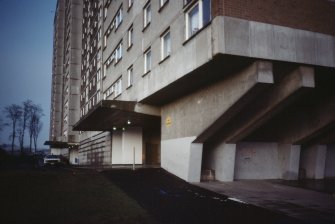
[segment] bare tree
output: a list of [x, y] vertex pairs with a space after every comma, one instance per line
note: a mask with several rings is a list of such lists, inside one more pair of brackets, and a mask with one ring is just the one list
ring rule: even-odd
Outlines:
[[[32, 149], [32, 145], [34, 138], [34, 134], [38, 128], [38, 127], [40, 123], [40, 118], [44, 115], [43, 112], [42, 108], [38, 105], [33, 104], [31, 107], [31, 112], [28, 122], [29, 132], [30, 148], [29, 148], [31, 153]], [[38, 134], [39, 134], [38, 132], [37, 136], [38, 138]], [[39, 131], [40, 133], [40, 130]]]
[[2, 131], [4, 124], [2, 118], [0, 116], [0, 133]]
[[20, 146], [20, 152], [22, 155], [23, 151], [23, 145], [24, 139], [23, 141], [24, 135], [24, 131], [22, 118], [18, 120], [18, 124], [17, 131], [18, 142]]
[[37, 144], [38, 137], [42, 129], [43, 124], [41, 123], [43, 122], [41, 122], [39, 117], [37, 117], [36, 121], [34, 123], [33, 137], [34, 143], [34, 154], [35, 152], [36, 154]]
[[19, 141], [21, 153], [22, 154], [24, 147], [24, 142], [25, 134], [29, 119], [30, 119], [32, 112], [32, 108], [34, 105], [32, 101], [31, 100], [27, 100], [22, 103], [23, 112], [21, 122], [19, 123], [19, 127], [18, 131]]
[[16, 125], [19, 119], [21, 118], [22, 114], [22, 107], [19, 105], [15, 104], [11, 104], [11, 105], [5, 107], [4, 110], [5, 116], [10, 120], [12, 128], [11, 139], [12, 137], [12, 150], [11, 152], [13, 156], [14, 148], [14, 144], [16, 136]]
[[[0, 116], [0, 133], [3, 129], [4, 124], [5, 125], [3, 122], [2, 118]], [[1, 140], [1, 139], [0, 138], [0, 140]]]

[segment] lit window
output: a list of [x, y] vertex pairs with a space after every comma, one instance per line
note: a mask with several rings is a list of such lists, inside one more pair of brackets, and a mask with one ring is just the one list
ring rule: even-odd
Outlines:
[[211, 1], [209, 0], [200, 0], [194, 4], [186, 13], [186, 39], [187, 39], [196, 33], [204, 26], [209, 22], [211, 18], [210, 5]]
[[170, 32], [169, 30], [167, 31], [162, 35], [161, 40], [161, 60], [165, 59], [166, 57], [170, 55], [171, 51], [171, 39]]
[[131, 26], [128, 30], [128, 48], [132, 46], [133, 44], [133, 26]]
[[150, 24], [151, 20], [151, 4], [149, 1], [148, 3], [144, 8], [144, 28], [148, 26]]
[[127, 84], [127, 88], [128, 87], [132, 86], [133, 82], [133, 68], [134, 67], [130, 66], [127, 71], [128, 80]]
[[151, 49], [149, 48], [144, 54], [144, 74], [148, 73], [151, 69]]

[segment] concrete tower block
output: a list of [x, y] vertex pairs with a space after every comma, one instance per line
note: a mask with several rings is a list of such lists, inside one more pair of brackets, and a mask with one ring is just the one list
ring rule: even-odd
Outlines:
[[307, 148], [302, 151], [302, 155], [301, 168], [305, 170], [306, 172], [306, 178], [311, 179], [323, 179], [325, 174], [325, 166], [326, 158], [327, 146], [325, 145], [314, 145]]

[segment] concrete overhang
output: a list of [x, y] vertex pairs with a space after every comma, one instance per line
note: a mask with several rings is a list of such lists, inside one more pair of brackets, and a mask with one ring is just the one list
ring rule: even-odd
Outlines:
[[191, 93], [198, 89], [203, 88], [224, 78], [229, 78], [229, 76], [238, 72], [244, 69], [252, 64], [256, 60], [252, 58], [230, 55], [219, 54], [214, 56], [211, 60], [179, 78], [157, 90], [142, 99], [139, 100], [141, 103], [153, 105], [160, 106], [167, 104], [181, 97]]
[[46, 141], [45, 140], [44, 145], [47, 145], [51, 147], [52, 148], [73, 148], [78, 146], [78, 144], [76, 143], [71, 143], [59, 141]]
[[73, 130], [76, 131], [108, 131], [125, 128], [130, 126], [133, 127], [141, 127], [144, 129], [150, 129], [160, 127], [161, 120], [160, 115], [160, 109], [152, 106], [139, 103], [132, 101], [104, 100], [102, 100], [87, 114], [83, 117], [74, 125]]

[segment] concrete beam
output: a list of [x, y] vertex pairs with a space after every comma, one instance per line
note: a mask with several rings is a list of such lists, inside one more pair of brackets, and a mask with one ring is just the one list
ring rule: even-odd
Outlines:
[[308, 112], [308, 116], [297, 117], [294, 125], [281, 136], [280, 142], [292, 143], [300, 145], [305, 144], [309, 145], [314, 144], [319, 144], [324, 142], [326, 144], [334, 142], [335, 112], [335, 95], [327, 99], [320, 99], [320, 102], [312, 108], [309, 108]]
[[194, 143], [201, 143], [207, 140], [213, 135], [219, 131], [226, 123], [242, 110], [246, 105], [255, 100], [261, 92], [262, 92], [272, 84], [274, 83], [274, 80], [272, 68], [272, 63], [263, 61], [257, 61], [255, 63], [257, 67], [256, 71], [253, 77], [255, 82], [253, 86], [238, 100], [214, 122], [200, 134], [198, 136], [194, 141]]
[[277, 114], [307, 91], [315, 86], [314, 75], [314, 69], [309, 67], [300, 66], [296, 69], [281, 79], [279, 83], [274, 86], [269, 92], [264, 94], [264, 97], [258, 100], [252, 105], [248, 109], [244, 114], [243, 112], [243, 117], [234, 123], [234, 127], [237, 128], [232, 129], [226, 134], [225, 139], [226, 142], [235, 142], [240, 141]]

